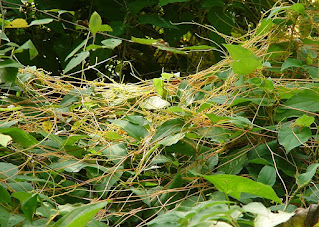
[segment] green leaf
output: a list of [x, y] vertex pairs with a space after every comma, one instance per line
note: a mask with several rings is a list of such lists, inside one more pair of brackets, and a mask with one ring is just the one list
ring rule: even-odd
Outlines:
[[71, 211], [60, 219], [54, 224], [53, 223], [52, 227], [84, 227], [93, 217], [99, 210], [106, 206], [109, 202], [107, 201], [105, 202], [101, 202], [93, 204], [84, 205]]
[[77, 66], [83, 61], [90, 55], [89, 51], [86, 51], [79, 53], [77, 56], [72, 58], [65, 68], [63, 72], [64, 74], [71, 70]]
[[151, 14], [143, 14], [145, 15], [140, 15], [139, 14], [138, 19], [141, 24], [150, 24], [154, 26], [165, 28], [173, 29], [177, 29], [177, 26], [172, 24], [157, 14], [149, 15]]
[[296, 182], [298, 185], [300, 187], [310, 183], [310, 182], [312, 178], [316, 173], [317, 171], [318, 166], [319, 168], [319, 163], [315, 163], [313, 164], [309, 165], [306, 172], [297, 176], [296, 181]]
[[105, 133], [104, 132], [103, 137], [106, 138], [108, 140], [120, 140], [124, 138], [119, 134], [116, 132], [110, 131]]
[[73, 49], [71, 53], [65, 58], [65, 62], [66, 61], [73, 56], [75, 55], [73, 54], [76, 54], [81, 48], [85, 46], [85, 44], [89, 41], [86, 39], [82, 41], [77, 47]]
[[163, 109], [170, 106], [171, 104], [167, 101], [158, 96], [152, 96], [148, 98], [147, 99], [140, 103], [140, 107], [144, 109], [151, 110], [156, 110]]
[[267, 33], [271, 28], [274, 24], [271, 19], [266, 18], [262, 20], [261, 23], [256, 32], [257, 36], [261, 36]]
[[115, 124], [116, 125], [120, 126], [122, 129], [128, 133], [128, 135], [138, 140], [145, 138], [149, 133], [145, 127], [138, 125], [136, 125], [124, 120], [112, 120], [111, 122]]
[[103, 150], [102, 151], [103, 154], [106, 155], [107, 158], [115, 164], [116, 164], [121, 161], [121, 159], [125, 158], [127, 154], [127, 147], [126, 143], [118, 143], [120, 144], [115, 144], [110, 146]]
[[6, 203], [10, 203], [11, 201], [11, 197], [8, 191], [0, 184], [0, 204]]
[[154, 78], [153, 81], [154, 86], [158, 94], [162, 97], [164, 97], [166, 93], [166, 91], [164, 87], [164, 81], [162, 79], [158, 78]]
[[29, 26], [32, 27], [30, 26], [37, 25], [42, 25], [51, 23], [53, 20], [52, 18], [44, 18], [46, 19], [41, 19], [32, 21]]
[[163, 72], [165, 73], [161, 73], [161, 77], [167, 80], [168, 80], [174, 76], [174, 74], [172, 73], [167, 73]]
[[104, 39], [106, 40], [102, 40], [101, 42], [103, 45], [103, 47], [111, 49], [113, 49], [118, 46], [122, 43], [122, 40], [118, 39]]
[[190, 0], [159, 0], [160, 7], [161, 6], [162, 6], [166, 5], [170, 3], [181, 2], [186, 2]]
[[0, 179], [11, 179], [15, 177], [18, 173], [18, 168], [17, 166], [10, 163], [0, 162]]
[[8, 143], [13, 139], [9, 136], [7, 135], [0, 134], [0, 145], [4, 147], [7, 147]]
[[58, 162], [56, 162], [48, 166], [51, 168], [57, 170], [63, 170], [67, 172], [75, 173], [79, 172], [79, 171], [87, 166], [88, 165], [80, 161], [74, 160], [67, 160], [65, 161], [61, 160]]
[[23, 51], [24, 50], [29, 50], [30, 60], [31, 60], [37, 56], [38, 54], [38, 52], [36, 48], [31, 40], [29, 40], [26, 42], [13, 52], [15, 53], [19, 53]]
[[295, 124], [302, 127], [309, 127], [313, 122], [314, 124], [314, 119], [315, 121], [314, 117], [310, 117], [304, 114], [303, 116], [298, 118], [297, 120], [296, 118]]
[[33, 215], [35, 212], [37, 206], [38, 198], [38, 194], [35, 194], [30, 197], [22, 202], [21, 206], [21, 210], [22, 210], [26, 218], [32, 223]]
[[0, 66], [0, 83], [12, 82], [16, 82], [15, 81], [17, 77], [18, 72], [18, 68], [6, 67], [8, 68], [1, 68]]
[[0, 68], [19, 68], [23, 67], [23, 66], [14, 60], [9, 58], [5, 59], [0, 59]]
[[111, 28], [112, 27], [106, 24], [102, 24], [99, 29], [98, 31], [102, 32], [106, 32], [104, 31], [108, 32], [112, 32], [114, 30]]
[[251, 51], [243, 47], [238, 45], [234, 45], [224, 44], [230, 55], [235, 61], [234, 61], [232, 66], [234, 73], [236, 73], [240, 75], [244, 75], [252, 73], [255, 69], [262, 69], [262, 64], [260, 59]]
[[125, 118], [132, 123], [138, 125], [145, 126], [150, 124], [151, 123], [142, 116], [136, 115], [127, 115]]
[[147, 45], [151, 45], [160, 41], [162, 40], [160, 39], [151, 39], [141, 38], [131, 37], [131, 40], [135, 43], [143, 44]]
[[235, 198], [239, 200], [240, 198], [241, 193], [247, 193], [251, 194], [272, 200], [276, 202], [281, 203], [281, 201], [272, 188], [268, 185], [263, 184], [244, 177], [232, 175], [220, 174], [218, 175], [200, 175], [204, 178], [215, 185], [216, 188], [220, 191], [230, 195]]
[[183, 50], [208, 50], [215, 49], [215, 47], [206, 45], [197, 45], [195, 46], [183, 47]]
[[102, 20], [100, 16], [97, 12], [94, 12], [91, 16], [89, 22], [89, 28], [90, 32], [94, 35], [98, 32], [102, 25]]
[[2, 128], [1, 130], [0, 128], [0, 133], [10, 136], [14, 142], [24, 147], [25, 148], [38, 144], [38, 141], [32, 136], [26, 132], [18, 128]]
[[185, 134], [186, 133], [177, 133], [177, 134], [170, 136], [167, 137], [161, 140], [158, 144], [160, 144], [164, 146], [170, 146], [177, 143], [179, 141], [184, 138]]
[[293, 58], [289, 58], [282, 64], [281, 71], [282, 71], [288, 68], [297, 67], [301, 67], [302, 65], [302, 61], [298, 59]]
[[257, 181], [267, 185], [273, 186], [275, 184], [276, 180], [276, 171], [274, 167], [270, 166], [264, 166], [259, 173]]
[[296, 3], [291, 6], [289, 8], [295, 11], [296, 12], [297, 12], [301, 14], [305, 14], [305, 8], [303, 4], [299, 3]]
[[152, 144], [153, 142], [157, 142], [160, 140], [173, 134], [174, 133], [181, 132], [181, 131], [184, 126], [184, 121], [183, 121], [179, 119], [171, 119], [173, 120], [169, 120], [162, 124], [157, 130], [155, 134], [152, 139]]
[[312, 134], [311, 129], [308, 127], [304, 127], [302, 128], [298, 126], [296, 126], [292, 123], [287, 123], [281, 127], [278, 133], [278, 138], [279, 144], [283, 145], [285, 148], [287, 153], [291, 151], [293, 148], [297, 147], [306, 142], [311, 138]]

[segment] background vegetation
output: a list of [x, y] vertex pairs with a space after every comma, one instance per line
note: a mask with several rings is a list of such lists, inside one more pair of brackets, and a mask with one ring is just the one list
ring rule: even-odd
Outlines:
[[[1, 35], [0, 87], [1, 91], [0, 146], [0, 226], [268, 226], [314, 226], [318, 219], [318, 186], [317, 173], [319, 92], [318, 85], [318, 1], [288, 2], [258, 1], [202, 1], [173, 0], [99, 1], [20, 1], [0, 1], [2, 30]], [[296, 208], [302, 208], [294, 217]]]

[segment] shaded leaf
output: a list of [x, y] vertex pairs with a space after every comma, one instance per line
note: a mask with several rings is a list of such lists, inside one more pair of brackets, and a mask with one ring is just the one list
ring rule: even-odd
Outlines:
[[302, 61], [298, 59], [293, 58], [289, 58], [282, 64], [281, 71], [282, 71], [288, 68], [297, 67], [301, 67], [302, 65]]
[[30, 26], [37, 25], [42, 25], [51, 23], [53, 20], [52, 18], [44, 18], [46, 19], [41, 19], [32, 21], [29, 26], [32, 27]]
[[257, 181], [262, 183], [265, 184], [272, 186], [275, 184], [276, 180], [276, 171], [274, 167], [270, 166], [264, 166], [259, 173]]
[[64, 73], [66, 73], [74, 68], [79, 65], [83, 61], [90, 55], [89, 51], [84, 51], [86, 52], [82, 52], [77, 55], [77, 56], [72, 58], [65, 68], [63, 72]]
[[6, 203], [10, 203], [11, 201], [11, 197], [8, 191], [0, 184], [0, 204]]
[[306, 142], [311, 138], [312, 134], [311, 129], [308, 127], [304, 127], [302, 128], [298, 126], [294, 126], [294, 124], [292, 123], [287, 123], [281, 127], [278, 133], [278, 138], [279, 144], [283, 145], [284, 146], [287, 153], [293, 149], [293, 148], [297, 147]]
[[318, 169], [319, 165], [318, 163], [314, 163], [309, 166], [308, 167], [306, 172], [302, 174], [298, 175], [296, 181], [299, 187], [304, 185], [310, 183], [310, 182], [312, 178], [316, 173], [317, 171], [317, 167]]

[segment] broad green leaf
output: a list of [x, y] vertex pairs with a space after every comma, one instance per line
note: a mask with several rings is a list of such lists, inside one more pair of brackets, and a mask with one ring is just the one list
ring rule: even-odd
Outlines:
[[297, 67], [301, 67], [303, 63], [302, 62], [301, 60], [293, 58], [289, 58], [282, 64], [281, 71], [282, 71], [288, 68]]
[[153, 81], [154, 86], [158, 94], [162, 97], [164, 97], [166, 93], [166, 91], [164, 87], [164, 81], [162, 79], [158, 78], [154, 78]]
[[26, 20], [20, 18], [16, 18], [18, 19], [15, 19], [5, 26], [5, 28], [24, 28], [29, 27], [29, 26]]
[[262, 203], [258, 202], [252, 202], [248, 204], [243, 206], [242, 208], [245, 212], [249, 212], [253, 214], [255, 214], [266, 215], [264, 216], [268, 215], [269, 211]]
[[20, 68], [24, 66], [20, 64], [14, 60], [10, 58], [6, 58], [8, 59], [0, 59], [0, 68]]
[[18, 173], [18, 168], [17, 166], [10, 163], [0, 162], [0, 179], [11, 179], [15, 177]]
[[257, 36], [260, 36], [266, 34], [274, 24], [271, 19], [266, 18], [262, 20], [261, 23], [256, 32]]
[[1, 130], [0, 128], [0, 133], [7, 135], [8, 135], [12, 138], [13, 142], [14, 142], [24, 147], [25, 148], [38, 144], [38, 141], [32, 136], [26, 132], [18, 128], [2, 128]]
[[119, 134], [117, 132], [109, 131], [110, 132], [105, 132], [103, 135], [104, 138], [108, 140], [120, 140], [124, 138]]
[[150, 124], [151, 123], [142, 116], [136, 115], [126, 115], [128, 116], [124, 117], [132, 123], [138, 125], [145, 126]]
[[157, 130], [155, 134], [152, 139], [152, 142], [157, 142], [160, 140], [173, 134], [181, 131], [184, 126], [184, 121], [183, 121], [179, 119], [171, 119], [173, 120], [169, 120], [162, 124]]
[[103, 45], [103, 47], [111, 49], [113, 49], [118, 46], [122, 43], [122, 40], [118, 39], [104, 39], [106, 40], [102, 40], [101, 42]]
[[177, 143], [167, 147], [165, 147], [165, 150], [169, 153], [180, 153], [178, 154], [193, 156], [197, 151], [195, 150], [196, 144], [191, 144], [192, 141], [190, 140], [184, 139], [177, 142]]
[[107, 158], [115, 164], [116, 164], [121, 161], [121, 159], [125, 158], [127, 154], [127, 147], [126, 143], [118, 143], [120, 144], [115, 144], [110, 146], [103, 150], [102, 151], [103, 154], [106, 155]]
[[147, 45], [151, 45], [160, 41], [162, 40], [160, 39], [151, 39], [141, 38], [131, 37], [131, 40], [135, 43], [143, 44]]
[[233, 62], [232, 66], [234, 73], [241, 75], [246, 75], [252, 73], [254, 70], [258, 69], [262, 69], [262, 67], [263, 67], [260, 59], [250, 58], [243, 58], [239, 60], [237, 60], [234, 62]]
[[304, 114], [303, 116], [296, 119], [295, 124], [302, 127], [309, 127], [313, 122], [314, 124], [314, 119], [315, 121], [314, 117], [311, 117]]
[[9, 67], [5, 68], [1, 68], [1, 65], [0, 67], [0, 83], [12, 82], [16, 82], [15, 81], [17, 77], [18, 72], [18, 68]]
[[185, 134], [186, 133], [177, 133], [177, 134], [170, 136], [167, 137], [161, 140], [158, 144], [160, 144], [164, 146], [170, 146], [177, 143], [179, 141], [184, 138]]
[[35, 194], [25, 200], [21, 203], [21, 209], [23, 212], [26, 218], [31, 222], [32, 222], [33, 216], [37, 207], [38, 198], [38, 194]]
[[[269, 211], [268, 215], [259, 214], [254, 221], [254, 227], [271, 227], [280, 226], [280, 224], [288, 221], [291, 217], [295, 215], [295, 212], [287, 213], [288, 212], [278, 211], [278, 213], [274, 213], [269, 210], [268, 213]], [[300, 225], [294, 225], [295, 223], [292, 225], [298, 227]], [[284, 226], [286, 226], [285, 224]], [[288, 226], [290, 226], [289, 224]]]
[[138, 140], [145, 138], [149, 133], [145, 127], [138, 125], [136, 125], [124, 120], [112, 120], [111, 122], [115, 124], [116, 125], [120, 126], [122, 129], [128, 133], [128, 135]]
[[235, 198], [239, 200], [240, 198], [241, 193], [247, 193], [262, 197], [263, 198], [269, 199], [279, 203], [281, 203], [281, 201], [272, 188], [268, 185], [263, 184], [244, 177], [234, 175], [220, 174], [218, 175], [200, 175], [204, 178], [210, 182], [215, 185], [216, 188], [220, 191], [230, 195]]
[[245, 48], [241, 46], [237, 45], [223, 44], [225, 46], [229, 53], [232, 59], [237, 60], [239, 60], [249, 58], [256, 58], [257, 60], [257, 57], [252, 51]]
[[295, 11], [296, 12], [297, 12], [301, 14], [305, 14], [305, 8], [303, 4], [299, 3], [296, 3], [291, 6], [289, 8]]
[[86, 39], [82, 41], [77, 47], [73, 49], [71, 53], [65, 58], [65, 62], [66, 61], [73, 56], [75, 55], [73, 54], [76, 54], [81, 48], [85, 46], [85, 44], [89, 41]]
[[167, 101], [158, 96], [152, 96], [148, 98], [141, 103], [140, 102], [140, 107], [144, 109], [151, 110], [156, 110], [163, 109], [170, 106], [171, 104]]
[[221, 165], [218, 169], [218, 173], [222, 173], [235, 175], [239, 173], [244, 167], [244, 164], [247, 160], [247, 155], [245, 154], [240, 154], [238, 150], [231, 153], [227, 157], [223, 158], [221, 163], [219, 164]]
[[298, 126], [296, 126], [292, 123], [287, 123], [281, 127], [278, 133], [278, 138], [279, 144], [280, 144], [284, 146], [287, 153], [290, 152], [293, 148], [297, 147], [306, 142], [311, 138], [312, 134], [311, 129], [308, 127], [304, 127], [302, 128]]
[[94, 35], [98, 32], [102, 25], [102, 20], [100, 16], [97, 12], [94, 12], [91, 16], [89, 22], [89, 28], [90, 32]]
[[0, 133], [0, 145], [4, 147], [7, 147], [8, 143], [13, 140], [12, 139], [10, 136], [6, 135]]
[[87, 46], [85, 50], [87, 51], [94, 50], [95, 52], [95, 50], [103, 48], [101, 45], [100, 45], [91, 44]]
[[154, 43], [153, 46], [161, 50], [162, 50], [178, 54], [186, 54], [188, 53], [184, 51], [173, 47], [167, 47], [166, 45], [159, 43]]
[[221, 116], [221, 117], [216, 115], [212, 113], [208, 114], [205, 115], [210, 119], [212, 123], [225, 122], [230, 120], [230, 118], [228, 117]]
[[213, 126], [215, 127], [203, 127], [198, 129], [197, 133], [202, 137], [211, 139], [211, 140], [219, 143], [223, 143], [229, 140], [231, 133], [231, 132], [229, 129], [221, 127]]
[[234, 73], [236, 73], [240, 75], [244, 75], [252, 73], [255, 69], [262, 69], [262, 64], [260, 59], [250, 50], [238, 45], [234, 45], [224, 44], [230, 55], [235, 61], [234, 61], [232, 66]]
[[230, 117], [231, 122], [235, 125], [240, 128], [249, 128], [252, 124], [252, 122], [247, 118], [241, 116], [238, 116], [234, 117]]
[[296, 184], [297, 183], [299, 187], [304, 185], [310, 183], [311, 180], [316, 173], [317, 171], [317, 167], [318, 169], [319, 165], [318, 163], [314, 163], [314, 164], [309, 165], [306, 172], [297, 176], [296, 180]]
[[181, 2], [186, 2], [190, 0], [159, 0], [160, 7], [161, 6], [162, 6], [166, 5], [170, 3]]
[[90, 55], [89, 51], [86, 51], [79, 53], [77, 56], [72, 58], [65, 68], [63, 72], [64, 73], [66, 73], [74, 68], [79, 65], [83, 61]]
[[85, 227], [86, 225], [93, 217], [99, 210], [106, 206], [109, 202], [107, 201], [105, 202], [101, 202], [92, 204], [84, 205], [80, 207], [73, 210], [67, 214], [65, 215], [54, 224], [51, 226], [56, 227]]
[[10, 203], [11, 201], [11, 197], [8, 191], [0, 184], [0, 204], [6, 203]]
[[44, 18], [46, 19], [41, 19], [32, 21], [29, 26], [32, 27], [30, 26], [37, 25], [42, 25], [51, 23], [53, 20], [52, 18]]
[[16, 53], [18, 53], [23, 51], [24, 50], [29, 50], [30, 60], [31, 60], [37, 56], [38, 54], [38, 52], [36, 48], [31, 40], [29, 40], [26, 42], [13, 52]]
[[270, 166], [264, 166], [259, 173], [257, 181], [267, 185], [273, 186], [275, 184], [276, 180], [276, 171], [274, 167]]
[[67, 172], [72, 172], [76, 173], [80, 171], [82, 169], [88, 165], [84, 163], [76, 160], [67, 160], [65, 161], [61, 160], [58, 162], [56, 162], [48, 166], [51, 168], [60, 171], [58, 170], [63, 170]]
[[106, 24], [102, 24], [99, 29], [98, 31], [101, 32], [106, 32], [104, 31], [109, 32], [107, 31], [111, 32], [114, 30], [111, 28], [112, 27]]

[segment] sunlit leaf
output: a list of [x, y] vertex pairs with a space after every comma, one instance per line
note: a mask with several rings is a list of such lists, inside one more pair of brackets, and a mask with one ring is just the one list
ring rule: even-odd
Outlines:
[[26, 132], [18, 128], [2, 128], [1, 130], [0, 128], [0, 133], [7, 135], [9, 135], [15, 143], [19, 144], [25, 148], [38, 144], [38, 141], [32, 136]]
[[89, 23], [89, 28], [90, 32], [94, 35], [98, 32], [102, 25], [102, 21], [101, 17], [97, 12], [93, 12], [93, 13], [90, 18]]
[[216, 188], [220, 191], [230, 195], [236, 199], [240, 199], [241, 192], [242, 193], [247, 193], [251, 194], [272, 200], [276, 202], [281, 203], [281, 201], [272, 188], [268, 185], [263, 184], [259, 182], [256, 182], [248, 178], [243, 177], [234, 175], [220, 174], [216, 175], [200, 175], [204, 178], [215, 185]]
[[99, 210], [106, 206], [109, 202], [107, 200], [106, 202], [102, 202], [85, 205], [82, 206], [73, 210], [67, 214], [65, 215], [54, 224], [51, 226], [56, 227], [84, 227], [93, 217]]
[[29, 26], [26, 20], [19, 18], [17, 19], [15, 19], [5, 26], [7, 28], [24, 28], [29, 27]]
[[6, 135], [0, 134], [0, 145], [4, 147], [7, 147], [8, 143], [13, 140], [12, 139], [10, 136]]
[[111, 122], [119, 126], [128, 133], [128, 135], [138, 140], [142, 139], [145, 137], [149, 134], [146, 128], [142, 126], [133, 124], [127, 121], [123, 120], [112, 120]]

